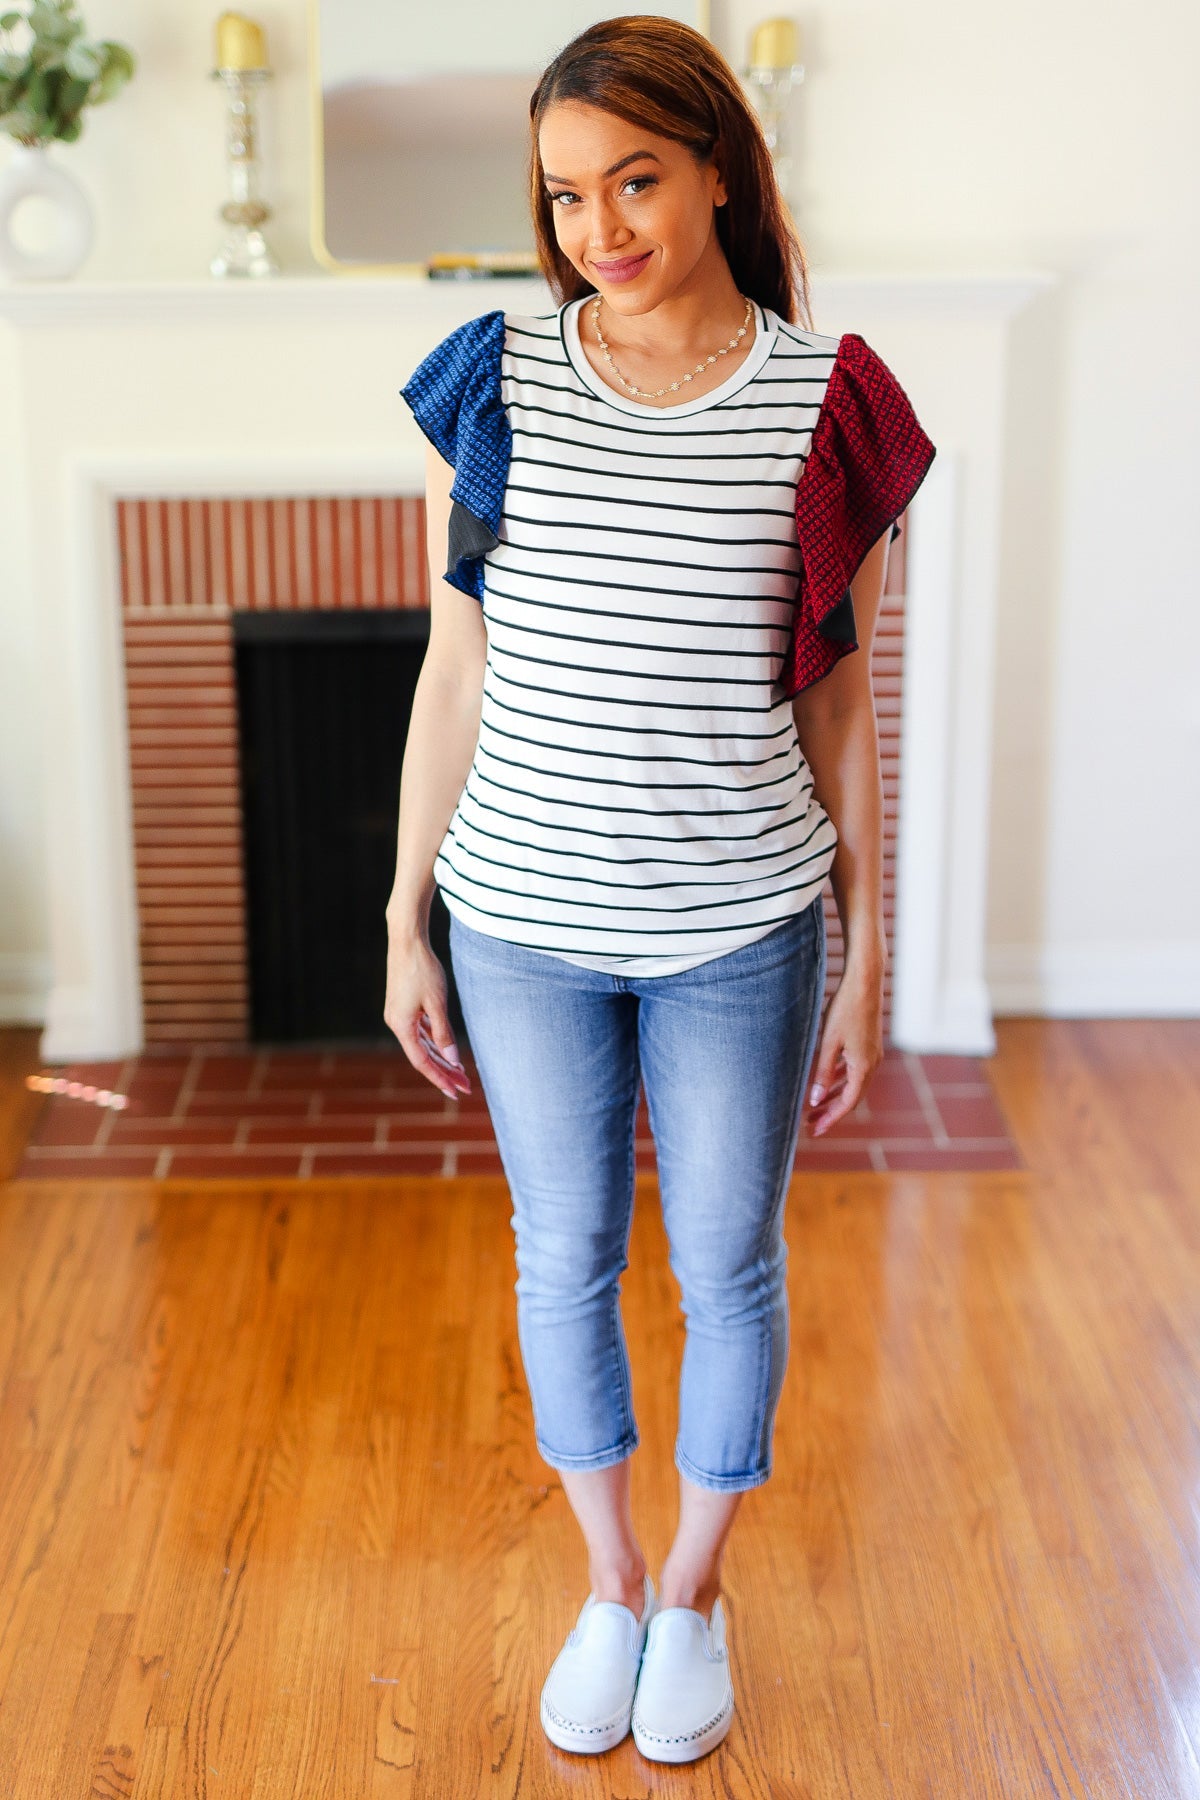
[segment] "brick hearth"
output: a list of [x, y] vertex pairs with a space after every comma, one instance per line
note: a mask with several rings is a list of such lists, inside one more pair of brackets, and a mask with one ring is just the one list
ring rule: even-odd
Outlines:
[[[125, 1097], [122, 1111], [81, 1096], [53, 1094], [44, 1101], [17, 1173], [19, 1178], [256, 1178], [498, 1174], [502, 1167], [473, 1058], [464, 1057], [474, 1091], [463, 1100], [447, 1100], [413, 1070], [397, 1046], [395, 1052], [250, 1051], [231, 1053], [217, 1047], [184, 1053], [157, 1051], [120, 1063], [76, 1064], [54, 1070], [54, 1075]], [[796, 1171], [1003, 1170], [1024, 1167], [991, 1089], [985, 1060], [971, 1056], [921, 1055], [889, 1049], [856, 1113], [818, 1140], [800, 1135]], [[638, 1172], [655, 1168], [655, 1155], [643, 1093], [636, 1121], [635, 1154]]]

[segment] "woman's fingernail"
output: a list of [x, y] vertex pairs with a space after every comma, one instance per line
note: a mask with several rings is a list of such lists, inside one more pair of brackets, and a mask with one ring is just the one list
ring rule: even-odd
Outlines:
[[461, 1069], [463, 1065], [456, 1047], [451, 1045], [444, 1049], [441, 1053], [445, 1061], [457, 1068]]
[[821, 1084], [814, 1084], [811, 1089], [810, 1094], [810, 1098], [813, 1104], [817, 1104], [824, 1096], [826, 1090]]

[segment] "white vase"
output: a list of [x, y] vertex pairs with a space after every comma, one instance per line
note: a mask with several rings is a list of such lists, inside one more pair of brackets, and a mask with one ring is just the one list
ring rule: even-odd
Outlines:
[[[10, 159], [0, 170], [0, 273], [12, 279], [61, 279], [74, 275], [89, 256], [94, 237], [94, 216], [90, 198], [75, 177], [49, 158], [46, 145], [27, 146], [14, 142]], [[52, 203], [55, 231], [54, 242], [40, 251], [30, 252], [16, 243], [12, 228], [14, 215], [22, 200], [36, 196]]]

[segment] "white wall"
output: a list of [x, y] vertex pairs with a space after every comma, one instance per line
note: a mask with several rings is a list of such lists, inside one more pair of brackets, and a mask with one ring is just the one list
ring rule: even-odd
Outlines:
[[[947, 0], [844, 0], [800, 12], [808, 74], [794, 109], [794, 145], [801, 172], [796, 207], [815, 273], [819, 329], [820, 270], [1050, 267], [1062, 279], [1017, 325], [1023, 350], [1011, 388], [994, 747], [989, 972], [996, 1009], [1079, 1013], [1200, 1011], [1199, 850], [1192, 822], [1200, 813], [1200, 655], [1192, 518], [1200, 464], [1200, 245], [1200, 113], [1191, 90], [1200, 53], [1200, 10], [1189, 0], [1014, 2], [1000, 13]], [[93, 280], [206, 275], [223, 181], [221, 100], [209, 74], [215, 7], [134, 0], [87, 0], [89, 31], [129, 42], [141, 60], [138, 76], [114, 104], [91, 112], [80, 144], [55, 149], [88, 186], [97, 207], [97, 246], [84, 273]], [[0, 434], [0, 1016], [35, 1016], [45, 979], [43, 835], [38, 777], [40, 698], [27, 574], [12, 521], [22, 515], [11, 432]], [[277, 78], [268, 90], [263, 132], [273, 247], [288, 273], [317, 268], [308, 245], [309, 113], [305, 0], [247, 6], [266, 28]], [[712, 0], [713, 36], [740, 65], [752, 23], [770, 9], [751, 0]], [[0, 327], [0, 418], [10, 419], [15, 365]]]
[[50, 981], [46, 911], [44, 799], [40, 760], [41, 732], [39, 653], [30, 597], [32, 588], [24, 523], [27, 508], [25, 474], [15, 423], [21, 416], [15, 343], [6, 329], [0, 328], [0, 1020], [41, 1021]]

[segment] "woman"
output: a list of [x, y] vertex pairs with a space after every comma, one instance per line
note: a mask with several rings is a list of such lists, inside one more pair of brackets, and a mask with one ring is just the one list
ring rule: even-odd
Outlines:
[[[448, 1096], [471, 1091], [448, 1021], [445, 976], [427, 941], [434, 883], [451, 913], [450, 960], [514, 1205], [518, 1329], [540, 1454], [557, 1471], [588, 1548], [590, 1593], [541, 1693], [542, 1728], [560, 1748], [602, 1752], [628, 1734], [651, 1760], [685, 1762], [709, 1752], [730, 1729], [733, 1694], [720, 1589], [723, 1552], [743, 1493], [766, 1481], [789, 1341], [783, 1208], [815, 1056], [809, 1130], [818, 1137], [855, 1107], [881, 1057], [885, 937], [881, 893], [881, 779], [868, 662], [891, 534], [935, 454], [894, 377], [859, 336], [820, 337], [807, 321], [807, 276], [758, 123], [731, 68], [699, 33], [659, 17], [599, 22], [554, 57], [532, 97], [532, 207], [542, 267], [560, 306], [544, 316], [488, 313], [449, 334], [402, 390], [427, 438], [427, 517], [436, 595], [403, 767], [385, 1018], [414, 1066]], [[618, 1294], [631, 1227], [638, 1083], [644, 1082], [670, 1251], [687, 1325], [679, 1398], [680, 1525], [655, 1589], [630, 1516], [630, 1457], [638, 1442]], [[816, 1050], [826, 969], [822, 885], [829, 875], [844, 931], [846, 963]]]

